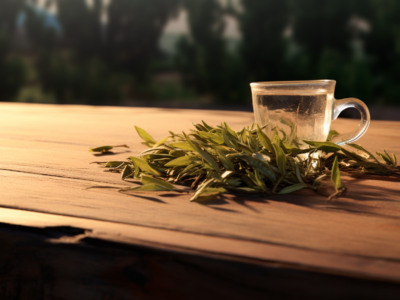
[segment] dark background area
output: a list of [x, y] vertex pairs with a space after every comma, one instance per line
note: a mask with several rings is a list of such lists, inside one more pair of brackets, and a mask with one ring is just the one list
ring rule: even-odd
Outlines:
[[[400, 102], [400, 90], [398, 82], [400, 68], [400, 1], [395, 0], [157, 0], [0, 0], [0, 101], [103, 105], [124, 105], [240, 109], [251, 109], [250, 81], [337, 79], [336, 98], [357, 97], [376, 110], [390, 107], [391, 112]], [[172, 32], [166, 30], [170, 23], [180, 18], [185, 30]], [[227, 34], [230, 25], [235, 34]]]

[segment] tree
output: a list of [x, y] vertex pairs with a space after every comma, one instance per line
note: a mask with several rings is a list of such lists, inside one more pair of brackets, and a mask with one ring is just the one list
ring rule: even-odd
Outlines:
[[21, 59], [14, 57], [8, 57], [9, 47], [9, 41], [4, 33], [0, 33], [0, 101], [11, 101], [15, 99], [26, 80], [26, 70], [25, 65]]
[[365, 51], [372, 61], [372, 69], [377, 79], [374, 86], [375, 92], [375, 100], [386, 103], [399, 104], [400, 90], [398, 87], [398, 79], [400, 75], [400, 21], [399, 17], [400, 11], [400, 2], [395, 0], [380, 1], [372, 0], [368, 0], [365, 4], [369, 10], [365, 13], [364, 17], [369, 20], [370, 26], [370, 32], [364, 37]]
[[0, 0], [0, 32], [8, 36], [12, 35], [15, 29], [15, 26], [18, 14], [21, 12], [24, 6], [24, 0]]
[[351, 55], [351, 43], [352, 36], [349, 24], [350, 18], [357, 12], [354, 9], [355, 0], [339, 0], [331, 1], [309, 0], [293, 1], [293, 10], [294, 14], [292, 24], [294, 40], [305, 50], [311, 58], [314, 67], [325, 49], [332, 49], [343, 55]]
[[23, 85], [26, 79], [26, 71], [25, 66], [22, 60], [12, 55], [10, 50], [12, 37], [15, 31], [15, 26], [18, 14], [22, 11], [24, 4], [24, 0], [0, 0], [0, 101], [10, 101], [14, 99]]
[[106, 31], [106, 54], [109, 60], [113, 65], [134, 75], [138, 81], [144, 82], [148, 79], [149, 65], [150, 63], [158, 53], [158, 40], [167, 21], [176, 11], [178, 0], [114, 0], [109, 5], [107, 10], [108, 20]]
[[102, 0], [94, 0], [92, 8], [88, 4], [86, 0], [56, 0], [58, 11], [58, 19], [61, 25], [63, 38], [63, 43], [65, 48], [73, 49], [77, 59], [83, 60], [94, 57], [99, 57], [103, 55], [104, 41], [102, 35], [103, 25], [101, 22], [101, 14], [105, 8]]
[[230, 104], [228, 105], [242, 104], [246, 97], [248, 90], [248, 86], [246, 83], [246, 76], [242, 62], [236, 53], [230, 53], [227, 48], [227, 42], [224, 36], [225, 24], [225, 18], [228, 12], [226, 8], [222, 6], [220, 1], [216, 0], [184, 0], [182, 4], [188, 15], [188, 23], [190, 31], [190, 36], [183, 36], [178, 40], [177, 47], [177, 52], [175, 60], [184, 84], [195, 88], [198, 93], [210, 96], [215, 100], [222, 104]]
[[285, 78], [285, 63], [286, 43], [283, 34], [288, 25], [290, 13], [287, 0], [267, 0], [263, 1], [247, 0], [241, 0], [243, 11], [238, 13], [238, 18], [243, 40], [242, 39], [241, 52], [244, 61], [247, 66], [249, 75], [251, 81], [258, 81], [279, 80]]
[[[361, 32], [354, 24], [365, 18], [370, 11], [367, 1], [361, 0], [343, 0], [331, 1], [306, 0], [302, 1], [292, 1], [291, 6], [293, 14], [291, 24], [293, 40], [299, 48], [297, 54], [292, 56], [289, 64], [292, 76], [301, 79], [338, 79], [336, 92], [337, 98], [353, 96], [359, 97], [368, 103], [372, 98], [372, 87], [373, 77], [369, 60], [363, 53], [361, 40], [365, 37], [365, 32]], [[355, 46], [357, 42], [360, 50], [358, 55]]]
[[221, 76], [223, 72], [224, 57], [226, 54], [226, 44], [223, 36], [223, 32], [225, 27], [224, 18], [225, 13], [219, 1], [215, 0], [183, 0], [183, 6], [188, 14], [188, 23], [190, 31], [190, 37], [184, 36], [178, 41], [177, 48], [178, 51], [176, 59], [178, 66], [182, 72], [184, 83], [195, 87], [201, 93], [212, 93], [217, 91], [221, 83]]
[[52, 3], [51, 1], [47, 1], [43, 11], [38, 9], [37, 2], [38, 1], [32, 0], [25, 2], [23, 9], [25, 16], [25, 22], [24, 27], [28, 35], [28, 38], [32, 46], [31, 49], [32, 52], [40, 55], [43, 51], [50, 51], [55, 49], [56, 44], [60, 37], [54, 28], [46, 25], [45, 14], [48, 12], [46, 11]]
[[[31, 41], [35, 48], [37, 72], [44, 92], [51, 94], [55, 97], [57, 103], [83, 103], [99, 105], [110, 104], [116, 104], [121, 100], [123, 87], [130, 78], [126, 75], [112, 69], [105, 59], [102, 37], [102, 26], [100, 16], [104, 8], [101, 0], [94, 1], [92, 7], [88, 6], [85, 0], [48, 0], [44, 9], [39, 9], [33, 0], [31, 5], [27, 5], [25, 10], [26, 16], [26, 27]], [[45, 24], [46, 12], [52, 4], [57, 4], [58, 17], [61, 27], [61, 34], [59, 35], [50, 27]]]

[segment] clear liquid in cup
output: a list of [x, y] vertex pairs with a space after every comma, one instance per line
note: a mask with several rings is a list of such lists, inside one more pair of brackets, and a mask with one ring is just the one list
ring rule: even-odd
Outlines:
[[303, 142], [303, 140], [322, 141], [326, 141], [330, 128], [334, 100], [333, 93], [323, 93], [319, 94], [315, 93], [289, 94], [257, 94], [253, 96], [256, 122], [261, 126], [267, 125], [263, 131], [272, 139], [278, 134], [281, 139], [288, 144], [302, 148], [306, 148], [309, 146]]

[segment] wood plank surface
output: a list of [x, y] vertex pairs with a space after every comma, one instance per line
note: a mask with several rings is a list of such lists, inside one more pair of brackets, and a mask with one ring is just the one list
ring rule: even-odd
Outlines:
[[164, 247], [152, 247], [142, 243], [130, 244], [108, 241], [101, 237], [88, 236], [88, 231], [69, 227], [52, 227], [38, 228], [0, 224], [0, 241], [8, 241], [0, 246], [0, 298], [6, 300], [89, 300], [171, 299], [176, 300], [230, 299], [234, 300], [251, 299], [266, 299], [287, 300], [298, 299], [335, 300], [339, 298], [367, 300], [399, 300], [400, 285], [394, 283], [321, 273], [310, 270], [293, 269], [278, 264], [252, 263], [230, 259], [225, 256], [208, 255], [168, 249]]
[[[168, 131], [188, 131], [192, 122], [203, 120], [214, 125], [225, 121], [236, 129], [253, 121], [253, 113], [239, 112], [113, 107], [65, 106], [1, 103], [0, 108], [0, 201], [2, 222], [30, 226], [78, 225], [114, 239], [156, 243], [178, 248], [269, 262], [275, 262], [330, 273], [400, 282], [400, 181], [398, 177], [366, 176], [360, 179], [344, 178], [349, 191], [345, 197], [329, 202], [325, 198], [332, 191], [326, 190], [324, 195], [318, 195], [310, 191], [301, 191], [291, 195], [282, 195], [263, 198], [249, 198], [224, 196], [212, 202], [202, 203], [189, 203], [190, 196], [165, 193], [144, 193], [133, 196], [120, 194], [112, 190], [85, 190], [88, 186], [103, 184], [121, 186], [131, 184], [121, 181], [118, 174], [105, 173], [95, 165], [89, 165], [92, 161], [122, 160], [131, 155], [136, 155], [145, 149], [135, 131], [134, 125], [144, 128], [156, 139], [164, 137]], [[368, 149], [400, 154], [399, 122], [373, 121], [367, 133], [359, 142]], [[115, 155], [95, 156], [87, 151], [88, 147], [109, 144], [126, 144], [132, 148], [118, 151]], [[331, 127], [343, 133], [357, 128], [358, 121], [339, 119]]]

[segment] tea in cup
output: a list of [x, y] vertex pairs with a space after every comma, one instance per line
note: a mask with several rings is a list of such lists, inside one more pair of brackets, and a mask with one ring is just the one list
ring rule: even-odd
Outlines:
[[301, 148], [308, 148], [307, 144], [303, 142], [304, 140], [315, 141], [326, 141], [330, 130], [331, 124], [345, 108], [355, 107], [361, 113], [361, 121], [357, 129], [349, 133], [336, 135], [331, 141], [341, 145], [353, 142], [360, 138], [368, 129], [370, 122], [370, 116], [368, 108], [361, 100], [354, 98], [348, 98], [337, 100], [334, 97], [334, 92], [336, 81], [332, 80], [312, 80], [310, 81], [296, 81], [258, 82], [250, 84], [252, 92], [253, 105], [256, 121], [266, 134], [272, 139], [277, 135], [286, 143]]

